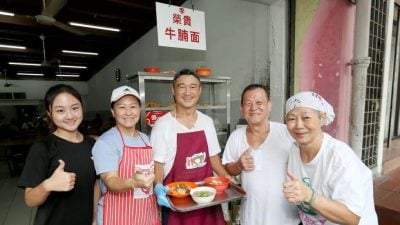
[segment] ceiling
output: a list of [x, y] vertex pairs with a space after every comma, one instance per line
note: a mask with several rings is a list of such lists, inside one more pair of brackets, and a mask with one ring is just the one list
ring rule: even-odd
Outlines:
[[[46, 10], [43, 11], [43, 0], [0, 0], [0, 11], [14, 12], [16, 16], [6, 16], [0, 15], [0, 44], [26, 46], [25, 50], [13, 50], [0, 47], [0, 79], [25, 80], [74, 80], [87, 81], [121, 52], [156, 25], [155, 1], [151, 0], [45, 0]], [[75, 27], [68, 24], [70, 22], [76, 22], [118, 28], [120, 32], [105, 31], [87, 28]], [[52, 25], [44, 25], [38, 22], [35, 16], [42, 14], [56, 20]], [[77, 51], [98, 52], [98, 56], [63, 53], [63, 49]], [[9, 62], [26, 62], [40, 64], [39, 66], [24, 66], [10, 65]], [[63, 77], [55, 77], [60, 70], [64, 74], [79, 74], [79, 78]], [[17, 75], [17, 72], [36, 73], [43, 73], [45, 76], [25, 76]], [[73, 65], [88, 67], [85, 69], [75, 69], [58, 66]], [[186, 0], [171, 0], [171, 5], [180, 5]], [[160, 0], [157, 2], [169, 3], [169, 0]], [[46, 22], [50, 19], [46, 17], [41, 22]], [[44, 40], [45, 58], [43, 52], [43, 38]]]

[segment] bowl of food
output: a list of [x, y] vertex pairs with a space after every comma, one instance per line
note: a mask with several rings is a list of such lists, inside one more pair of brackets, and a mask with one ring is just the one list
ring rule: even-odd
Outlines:
[[199, 187], [193, 188], [190, 190], [190, 194], [193, 200], [194, 201], [198, 204], [205, 204], [213, 201], [215, 197], [216, 193], [216, 191], [214, 188], [206, 186], [203, 186]]
[[190, 190], [198, 186], [196, 183], [184, 181], [178, 181], [165, 185], [168, 186], [169, 190], [167, 194], [170, 196], [178, 198], [182, 198], [186, 197], [190, 195]]
[[217, 194], [222, 193], [229, 187], [230, 179], [224, 176], [211, 176], [213, 177], [208, 177], [204, 179], [204, 183], [208, 186], [213, 188], [216, 189]]

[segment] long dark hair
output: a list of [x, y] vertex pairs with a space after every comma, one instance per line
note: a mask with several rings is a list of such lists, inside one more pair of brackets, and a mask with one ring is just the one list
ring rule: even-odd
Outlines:
[[51, 113], [51, 110], [54, 100], [59, 94], [66, 93], [70, 94], [76, 98], [81, 104], [83, 108], [83, 106], [81, 97], [77, 90], [72, 87], [72, 86], [64, 84], [60, 84], [53, 86], [48, 89], [45, 95], [44, 101], [46, 110], [48, 112], [47, 115], [47, 119], [49, 126], [50, 132], [54, 132], [57, 128], [53, 122], [52, 118], [50, 117]]

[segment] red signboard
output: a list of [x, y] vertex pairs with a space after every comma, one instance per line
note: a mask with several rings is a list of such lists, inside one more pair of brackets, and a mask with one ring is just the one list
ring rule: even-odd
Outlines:
[[146, 124], [150, 126], [153, 126], [157, 119], [167, 113], [169, 111], [150, 111], [146, 113]]

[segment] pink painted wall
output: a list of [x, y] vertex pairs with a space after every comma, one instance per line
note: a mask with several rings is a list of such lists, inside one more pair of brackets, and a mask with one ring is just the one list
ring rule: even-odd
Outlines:
[[[331, 103], [335, 111], [336, 117], [333, 123], [325, 128], [328, 133], [346, 142], [349, 140], [350, 111], [351, 95], [351, 68], [348, 64], [352, 58], [354, 33], [355, 6], [350, 4], [348, 0], [316, 0], [312, 1], [315, 7], [314, 15], [307, 15], [312, 17], [307, 24], [301, 24], [302, 30], [296, 29], [295, 36], [302, 37], [302, 40], [297, 40], [299, 44], [297, 46], [299, 52], [296, 65], [298, 65], [296, 77], [298, 81], [297, 88], [304, 92], [310, 90], [316, 92], [323, 96], [327, 101]], [[296, 1], [297, 5], [310, 3], [310, 1]], [[296, 11], [300, 8], [296, 6]], [[304, 22], [308, 20], [300, 20]]]

